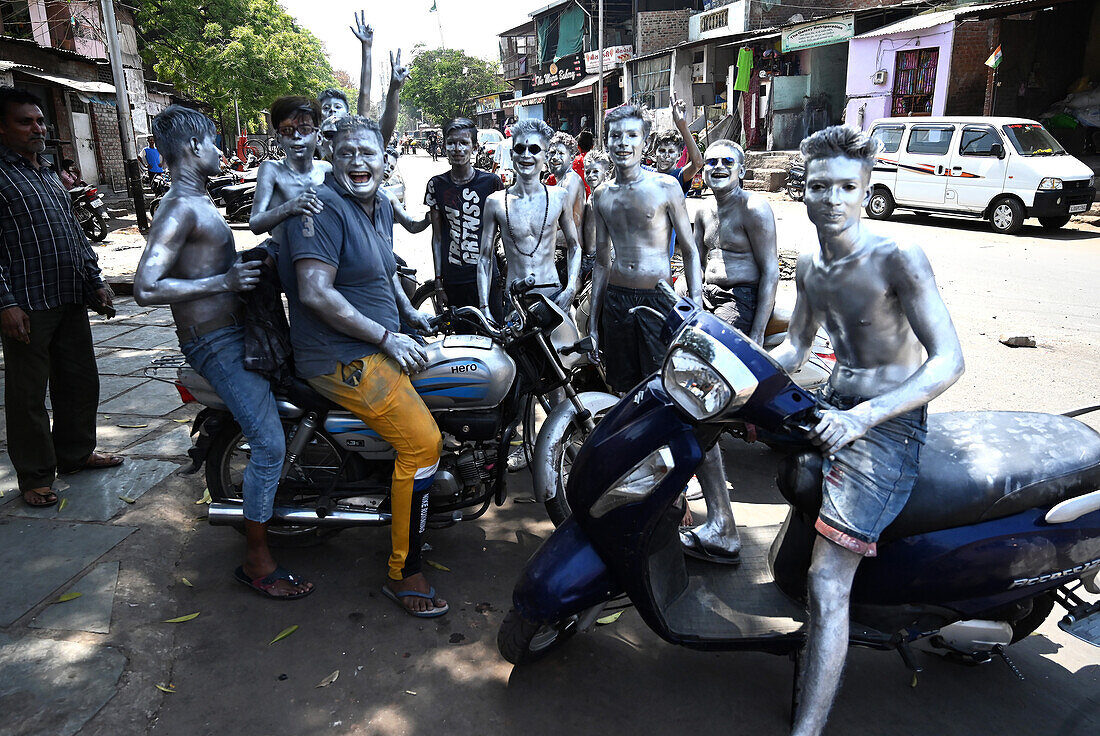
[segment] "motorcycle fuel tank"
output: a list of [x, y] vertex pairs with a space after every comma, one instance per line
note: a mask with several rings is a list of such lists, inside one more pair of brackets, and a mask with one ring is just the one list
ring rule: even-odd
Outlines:
[[453, 411], [491, 408], [500, 404], [508, 394], [516, 375], [516, 364], [499, 345], [494, 344], [490, 338], [477, 335], [450, 335], [427, 346], [428, 367], [410, 377], [413, 385], [430, 411]]

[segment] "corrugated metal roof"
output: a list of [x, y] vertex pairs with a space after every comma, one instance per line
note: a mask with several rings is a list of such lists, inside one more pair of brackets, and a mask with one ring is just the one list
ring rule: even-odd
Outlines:
[[46, 74], [22, 65], [18, 65], [23, 67], [16, 70], [28, 75], [85, 93], [93, 93], [116, 94], [116, 89], [113, 85], [105, 83], [71, 79], [67, 77]]
[[[976, 15], [989, 10], [1010, 10], [1018, 6], [1037, 4], [1032, 0], [1011, 0], [1009, 2], [974, 4], [914, 16], [854, 37], [858, 39], [872, 38], [927, 29], [942, 24], [954, 21], [958, 16]], [[1054, 4], [1058, 4], [1062, 0], [1049, 0]]]

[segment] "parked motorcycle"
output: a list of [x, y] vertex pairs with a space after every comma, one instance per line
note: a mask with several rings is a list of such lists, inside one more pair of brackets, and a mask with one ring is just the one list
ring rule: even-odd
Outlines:
[[222, 174], [218, 176], [212, 177], [207, 181], [207, 191], [216, 207], [225, 207], [225, 202], [223, 195], [223, 190], [227, 187], [242, 184], [245, 180], [244, 176], [230, 168], [223, 168]]
[[[791, 508], [782, 526], [741, 528], [741, 566], [733, 569], [684, 557], [679, 537], [681, 490], [730, 420], [747, 421], [775, 432], [808, 433], [822, 409], [814, 395], [797, 386], [764, 351], [684, 298], [668, 317], [665, 329], [673, 336], [662, 370], [627, 395], [608, 412], [576, 456], [567, 491], [573, 514], [529, 560], [514, 589], [513, 604], [498, 633], [498, 646], [505, 659], [517, 665], [538, 659], [593, 624], [607, 610], [633, 604], [645, 623], [664, 640], [694, 649], [766, 651], [796, 656], [804, 641], [806, 584], [822, 481], [820, 454], [793, 455], [780, 469], [778, 483]], [[1100, 595], [1100, 434], [1069, 416], [1014, 412], [958, 412], [931, 415], [916, 487], [907, 506], [881, 537], [877, 556], [861, 562], [852, 588], [851, 645], [898, 651], [907, 667], [917, 670], [910, 648], [916, 644], [971, 664], [1007, 656], [1005, 649], [1039, 627], [1056, 604], [1068, 611], [1059, 624], [1064, 631], [1100, 647], [1100, 601], [1088, 602], [1082, 591]]]
[[[544, 296], [531, 290], [538, 287], [531, 278], [513, 283], [509, 291], [516, 311], [503, 327], [492, 326], [478, 310], [467, 306], [445, 311], [433, 321], [446, 336], [427, 345], [428, 366], [410, 378], [444, 434], [442, 455], [434, 483], [429, 493], [429, 525], [439, 528], [482, 516], [494, 500], [500, 506], [506, 498], [506, 460], [513, 434], [531, 393], [545, 404], [550, 393], [563, 389], [567, 402], [579, 402], [565, 372], [584, 359], [583, 346], [577, 347], [579, 335], [566, 314]], [[304, 381], [296, 381], [287, 393], [276, 397], [286, 434], [286, 455], [269, 535], [285, 544], [309, 544], [340, 528], [390, 524], [389, 488], [395, 450], [350, 412], [315, 393]], [[159, 370], [176, 370], [175, 386], [185, 402], [197, 401], [205, 405], [192, 426], [197, 442], [190, 452], [193, 473], [205, 463], [207, 484], [212, 500], [209, 509], [210, 524], [243, 527], [242, 474], [249, 457], [249, 446], [228, 410], [207, 382], [177, 356], [153, 363], [146, 375], [163, 380]], [[460, 321], [473, 328], [478, 334], [456, 334]]]
[[225, 206], [225, 217], [228, 222], [248, 222], [251, 216], [251, 211], [257, 186], [255, 179], [237, 184], [229, 184], [222, 187], [219, 192]]
[[794, 161], [788, 169], [785, 187], [788, 194], [794, 201], [802, 201], [804, 196], [805, 182], [805, 164], [799, 161]]
[[106, 222], [108, 215], [104, 202], [96, 187], [85, 185], [81, 185], [69, 190], [74, 212], [87, 237], [94, 242], [100, 242], [104, 240], [109, 232]]

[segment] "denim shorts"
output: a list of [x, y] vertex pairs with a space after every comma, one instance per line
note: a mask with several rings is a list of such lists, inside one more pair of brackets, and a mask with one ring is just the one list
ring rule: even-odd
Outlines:
[[261, 374], [244, 369], [244, 327], [230, 325], [181, 344], [181, 349], [191, 366], [206, 379], [229, 409], [248, 442], [249, 462], [243, 474], [242, 488], [244, 515], [247, 520], [263, 523], [271, 518], [285, 453], [284, 433], [270, 384]]
[[[874, 427], [863, 436], [835, 452], [831, 461], [826, 455], [823, 465], [822, 505], [815, 527], [821, 534], [837, 544], [861, 555], [871, 557], [877, 555], [877, 541], [882, 532], [901, 512], [908, 500], [917, 479], [920, 451], [925, 441], [927, 425], [927, 408], [923, 406], [886, 421]], [[836, 409], [848, 410], [867, 399], [833, 394], [824, 400]]]

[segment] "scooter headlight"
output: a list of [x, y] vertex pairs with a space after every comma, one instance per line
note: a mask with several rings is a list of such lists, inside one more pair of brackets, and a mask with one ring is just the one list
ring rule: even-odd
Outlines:
[[649, 496], [675, 466], [674, 458], [669, 447], [665, 445], [649, 455], [616, 481], [590, 508], [589, 515], [594, 518], [600, 518], [609, 511], [629, 503], [637, 502]]
[[714, 368], [701, 358], [681, 348], [676, 348], [668, 355], [663, 372], [663, 381], [665, 389], [676, 402], [681, 407], [697, 420], [704, 420], [720, 413], [729, 403], [731, 395], [730, 387]]

